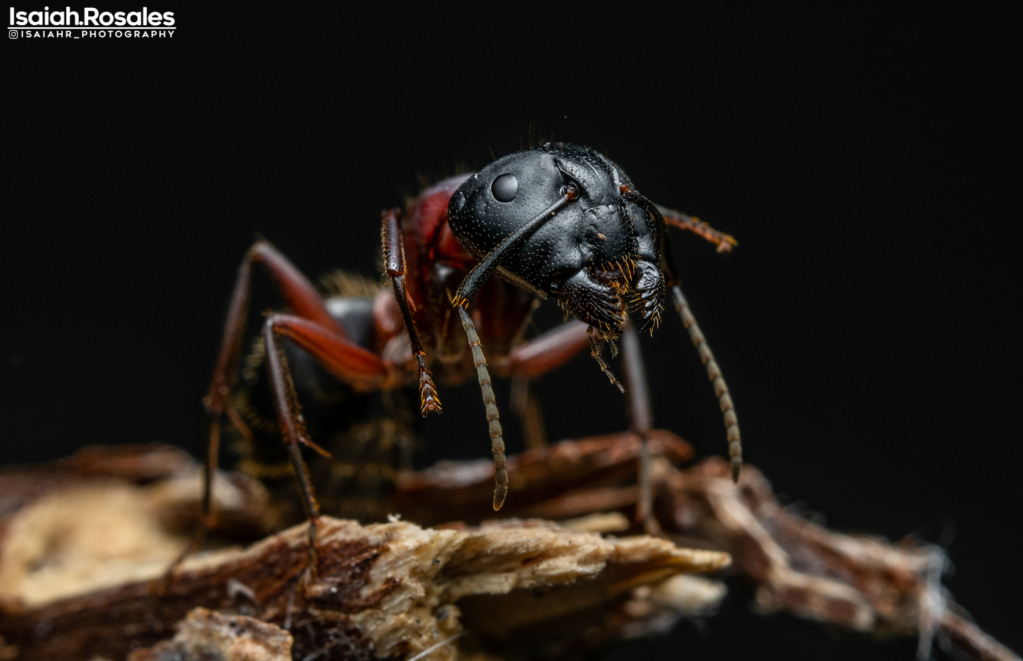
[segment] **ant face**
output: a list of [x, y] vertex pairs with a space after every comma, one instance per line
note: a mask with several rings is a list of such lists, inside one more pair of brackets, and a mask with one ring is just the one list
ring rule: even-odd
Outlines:
[[[449, 205], [449, 223], [457, 239], [480, 261], [497, 249], [503, 250], [496, 269], [504, 278], [543, 297], [552, 296], [571, 314], [610, 335], [617, 335], [623, 327], [629, 303], [643, 306], [643, 329], [655, 323], [663, 297], [663, 277], [658, 268], [660, 235], [658, 219], [643, 205], [625, 173], [605, 156], [586, 146], [550, 144], [502, 157], [468, 179], [455, 193]], [[518, 228], [539, 221], [537, 228], [513, 246], [501, 246]]]

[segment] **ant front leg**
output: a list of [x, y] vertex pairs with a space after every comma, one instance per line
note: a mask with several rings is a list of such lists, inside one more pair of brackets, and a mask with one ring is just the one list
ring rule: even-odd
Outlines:
[[641, 450], [639, 480], [640, 494], [636, 515], [637, 521], [641, 522], [648, 535], [660, 535], [661, 529], [653, 513], [653, 487], [651, 473], [652, 460], [649, 445], [649, 433], [653, 423], [648, 384], [639, 344], [638, 334], [631, 322], [624, 328], [621, 339], [623, 377], [627, 386], [626, 390], [631, 432], [639, 436], [641, 444]]
[[442, 413], [441, 403], [430, 373], [426, 364], [425, 355], [410, 309], [414, 308], [405, 286], [405, 262], [402, 235], [399, 224], [399, 209], [392, 209], [382, 213], [382, 241], [386, 273], [391, 280], [393, 291], [404, 321], [414, 355], [417, 362], [419, 378], [419, 389], [421, 397], [421, 412], [424, 417], [431, 411]]

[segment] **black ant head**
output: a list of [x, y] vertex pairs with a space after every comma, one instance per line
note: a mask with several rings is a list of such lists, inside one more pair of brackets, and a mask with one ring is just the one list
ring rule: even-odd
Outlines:
[[541, 296], [551, 296], [576, 317], [608, 335], [617, 335], [624, 326], [626, 310], [631, 306], [642, 316], [641, 331], [658, 323], [664, 295], [664, 278], [659, 268], [665, 223], [654, 205], [634, 190], [628, 176], [616, 164], [592, 148], [557, 143], [511, 154], [497, 160], [465, 181], [451, 198], [448, 209], [449, 226], [462, 245], [481, 262], [483, 278], [494, 268], [506, 279]]

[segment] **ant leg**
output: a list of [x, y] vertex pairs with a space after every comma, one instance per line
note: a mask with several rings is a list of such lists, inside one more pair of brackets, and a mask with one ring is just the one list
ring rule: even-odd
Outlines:
[[531, 449], [547, 447], [547, 440], [541, 407], [539, 400], [532, 386], [532, 382], [527, 377], [514, 374], [511, 378], [511, 408], [519, 416], [526, 448]]
[[652, 416], [648, 386], [637, 333], [633, 324], [629, 322], [623, 331], [621, 342], [623, 377], [627, 385], [627, 398], [630, 423], [630, 431], [640, 437], [641, 449], [640, 472], [639, 476], [640, 496], [636, 514], [637, 521], [642, 523], [647, 534], [658, 535], [662, 532], [652, 510], [653, 486], [650, 471], [652, 462], [649, 445], [649, 433], [652, 426]]
[[511, 374], [534, 378], [558, 368], [579, 353], [590, 346], [590, 339], [587, 333], [587, 324], [577, 320], [571, 320], [515, 347], [509, 354], [507, 366]]
[[217, 471], [222, 415], [226, 414], [243, 435], [250, 435], [249, 430], [235, 410], [230, 397], [237, 378], [237, 369], [246, 323], [251, 284], [252, 265], [259, 264], [268, 270], [279, 293], [287, 305], [296, 315], [309, 320], [343, 338], [348, 338], [346, 331], [329, 313], [316, 289], [294, 265], [267, 241], [259, 240], [250, 247], [239, 268], [226, 316], [220, 349], [207, 395], [203, 400], [208, 418], [209, 437], [204, 466], [204, 478], [202, 510], [198, 528], [191, 542], [167, 570], [163, 582], [164, 587], [177, 567], [187, 555], [201, 547], [208, 531], [215, 523], [212, 494], [212, 484]]
[[278, 420], [300, 489], [308, 526], [308, 565], [300, 582], [308, 586], [315, 579], [317, 572], [316, 532], [320, 514], [315, 498], [307, 466], [301, 455], [299, 447], [300, 442], [311, 444], [307, 437], [284, 352], [275, 335], [275, 320], [270, 316], [264, 327], [264, 336], [267, 348], [267, 365]]
[[527, 448], [542, 447], [546, 446], [546, 436], [539, 402], [529, 380], [559, 367], [591, 345], [586, 323], [576, 320], [572, 320], [514, 348], [508, 358], [507, 367], [512, 377], [512, 398], [513, 408], [521, 418]]
[[209, 389], [204, 404], [210, 420], [210, 437], [204, 484], [203, 526], [207, 528], [213, 525], [215, 519], [210, 496], [211, 483], [216, 471], [221, 415], [225, 413], [244, 435], [248, 435], [248, 430], [231, 403], [230, 394], [237, 378], [237, 369], [246, 323], [251, 285], [252, 264], [262, 265], [270, 274], [275, 285], [288, 307], [297, 315], [316, 323], [342, 337], [347, 338], [347, 332], [330, 314], [315, 288], [287, 258], [265, 240], [259, 240], [250, 247], [239, 269], [226, 317], [220, 350]]
[[251, 285], [251, 273], [253, 264], [260, 264], [268, 270], [276, 287], [290, 310], [297, 315], [316, 323], [347, 339], [347, 332], [330, 314], [314, 286], [278, 251], [268, 242], [259, 240], [249, 249], [239, 269], [226, 318], [220, 350], [205, 403], [208, 413], [218, 415], [227, 410], [233, 422], [238, 423], [237, 417], [230, 405], [229, 396], [235, 380], [244, 332]]
[[308, 580], [315, 578], [317, 568], [316, 535], [320, 513], [307, 467], [301, 455], [299, 444], [304, 445], [325, 456], [331, 455], [310, 440], [305, 428], [285, 355], [279, 338], [286, 338], [315, 358], [326, 369], [343, 381], [358, 389], [380, 389], [387, 385], [387, 376], [392, 367], [376, 355], [353, 344], [345, 337], [339, 335], [313, 321], [294, 315], [274, 313], [268, 316], [264, 325], [264, 339], [267, 349], [267, 368], [278, 422], [299, 486], [308, 523]]
[[400, 210], [392, 209], [382, 213], [382, 241], [386, 273], [391, 280], [396, 300], [400, 308], [418, 366], [419, 380], [419, 389], [421, 397], [421, 413], [425, 417], [429, 411], [442, 412], [441, 403], [430, 373], [426, 364], [425, 355], [410, 309], [415, 307], [410, 298], [405, 287], [405, 263], [399, 219]]
[[717, 252], [730, 252], [738, 242], [732, 236], [714, 229], [708, 224], [699, 219], [659, 205], [655, 205], [662, 216], [666, 224], [674, 227], [692, 232], [717, 246]]

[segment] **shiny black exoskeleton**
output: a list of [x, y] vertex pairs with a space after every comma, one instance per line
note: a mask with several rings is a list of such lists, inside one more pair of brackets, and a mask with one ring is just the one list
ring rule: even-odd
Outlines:
[[448, 216], [453, 234], [482, 263], [459, 290], [459, 300], [470, 299], [473, 292], [495, 269], [506, 279], [545, 298], [551, 296], [576, 317], [614, 337], [624, 328], [627, 307], [641, 313], [640, 331], [658, 324], [665, 291], [664, 271], [671, 273], [671, 262], [665, 259], [665, 222], [656, 206], [636, 191], [626, 173], [607, 157], [588, 147], [565, 144], [548, 144], [500, 158], [464, 182], [449, 201]]
[[[391, 405], [372, 396], [418, 384], [421, 414], [442, 411], [430, 364], [444, 381], [455, 384], [475, 371], [483, 398], [494, 461], [494, 510], [500, 509], [510, 489], [502, 426], [483, 347], [497, 355], [496, 366], [503, 375], [529, 380], [557, 368], [589, 344], [592, 356], [611, 381], [626, 392], [601, 359], [602, 346], [623, 334], [623, 372], [629, 384], [630, 429], [645, 440], [652, 423], [636, 331], [626, 323], [631, 308], [642, 331], [658, 324], [666, 287], [713, 383], [725, 421], [733, 474], [737, 478], [742, 461], [739, 428], [727, 386], [684, 297], [667, 253], [666, 223], [697, 234], [727, 251], [736, 241], [693, 217], [656, 205], [636, 191], [626, 174], [604, 155], [585, 147], [552, 143], [501, 158], [477, 174], [451, 177], [424, 190], [403, 209], [391, 208], [381, 214], [382, 261], [390, 292], [374, 286], [327, 299], [271, 243], [256, 240], [241, 263], [228, 307], [220, 349], [204, 403], [209, 419], [209, 439], [204, 483], [202, 532], [213, 523], [212, 491], [224, 414], [237, 430], [244, 467], [270, 483], [292, 473], [308, 526], [309, 569], [316, 570], [316, 526], [321, 511], [313, 492], [338, 496], [330, 510], [374, 517], [380, 508], [350, 508], [348, 492], [357, 491], [373, 504], [394, 490], [394, 467], [399, 464], [409, 405]], [[265, 315], [261, 347], [250, 357], [239, 384], [238, 371], [250, 302], [252, 274], [255, 267], [267, 270], [286, 307]], [[523, 338], [534, 306], [518, 287], [541, 298], [552, 297], [584, 323], [570, 322], [530, 340]], [[643, 454], [640, 518], [650, 523], [651, 485], [648, 453]], [[454, 348], [461, 339], [446, 304], [454, 305], [470, 352]], [[462, 280], [453, 297], [449, 285]], [[505, 280], [487, 281], [497, 271]]]

